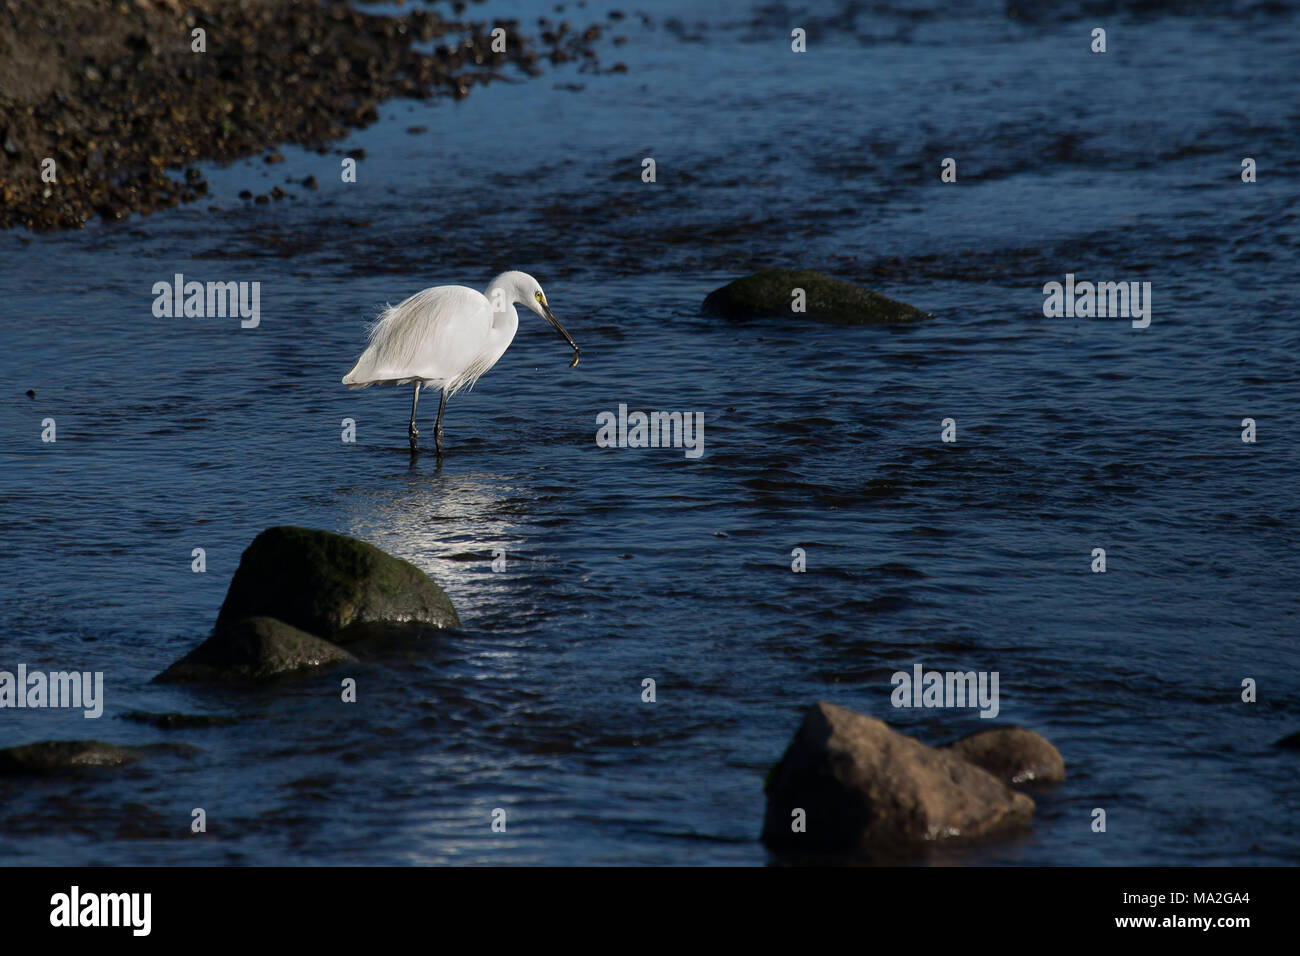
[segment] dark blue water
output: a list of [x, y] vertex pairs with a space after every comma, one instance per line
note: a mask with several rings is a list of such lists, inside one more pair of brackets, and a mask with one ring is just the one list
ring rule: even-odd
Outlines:
[[[287, 163], [212, 169], [209, 202], [68, 235], [0, 235], [3, 296], [0, 506], [0, 668], [103, 670], [108, 703], [97, 722], [66, 711], [0, 710], [0, 746], [69, 737], [152, 747], [134, 767], [72, 778], [0, 781], [0, 857], [13, 863], [335, 863], [762, 864], [763, 781], [810, 703], [822, 698], [883, 718], [931, 743], [1013, 722], [1047, 735], [1067, 758], [1069, 780], [1039, 798], [1031, 836], [942, 858], [996, 864], [1271, 864], [1300, 861], [1296, 760], [1270, 744], [1300, 727], [1296, 443], [1300, 16], [1285, 6], [1240, 4], [1231, 15], [1131, 13], [1110, 5], [1089, 18], [1008, 19], [1002, 4], [725, 5], [668, 2], [615, 26], [627, 74], [593, 75], [562, 67], [535, 81], [492, 84], [459, 102], [388, 102], [382, 121], [339, 146], [366, 148], [356, 184], [340, 183], [339, 156], [286, 148]], [[248, 691], [147, 683], [207, 634], [243, 548], [265, 526], [297, 523], [356, 535], [419, 565], [448, 589], [465, 628], [329, 675]], [[445, 462], [406, 456], [407, 390], [349, 392], [340, 385], [377, 310], [431, 284], [482, 285], [506, 267], [534, 273], [584, 354], [576, 370], [561, 339], [528, 313], [502, 362], [448, 406]], [[698, 314], [705, 293], [764, 266], [821, 268], [934, 312], [933, 320], [907, 329], [836, 327], [777, 319], [736, 326]], [[999, 671], [1002, 711], [994, 722], [966, 710], [893, 710], [891, 672], [925, 668]], [[153, 317], [151, 286], [179, 272], [198, 280], [261, 281], [261, 322]], [[1042, 285], [1070, 272], [1086, 280], [1152, 282], [1152, 321], [1044, 318]], [[596, 415], [628, 408], [704, 413], [706, 452], [595, 447]], [[164, 732], [120, 718], [136, 710], [233, 715], [235, 726]], [[322, 189], [258, 207], [236, 197], [312, 173]], [[576, 25], [603, 19], [607, 4], [564, 13]], [[339, 702], [340, 677], [357, 677], [358, 703]], [[809, 52], [790, 53], [789, 30], [808, 28]], [[1092, 27], [1107, 27], [1109, 53], [1089, 52]], [[190, 834], [192, 808], [207, 810], [208, 834]], [[1258, 161], [1258, 183], [1240, 182], [1244, 156]], [[958, 160], [958, 183], [939, 182], [946, 156]], [[1108, 833], [1090, 831], [1094, 807], [1108, 810]], [[1089, 571], [1094, 547], [1107, 549], [1107, 573]], [[193, 548], [206, 548], [207, 574], [190, 571]], [[1242, 418], [1257, 420], [1258, 442], [1241, 442]], [[793, 548], [807, 549], [807, 573], [791, 573]], [[339, 440], [344, 417], [357, 420], [356, 444]], [[1258, 703], [1240, 701], [1246, 677], [1259, 682]], [[952, 417], [958, 442], [940, 442], [940, 420]], [[657, 183], [640, 181], [645, 156], [657, 160]], [[40, 442], [45, 417], [57, 420], [57, 443]], [[489, 829], [496, 807], [507, 809], [507, 833]], [[640, 701], [644, 677], [657, 681], [657, 702]]]

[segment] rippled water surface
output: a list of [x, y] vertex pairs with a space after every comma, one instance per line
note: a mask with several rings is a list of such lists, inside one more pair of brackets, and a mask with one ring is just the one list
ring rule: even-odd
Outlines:
[[[1132, 13], [1106, 3], [1091, 17], [1008, 16], [1002, 4], [718, 5], [672, 2], [615, 25], [628, 73], [593, 76], [563, 66], [534, 81], [495, 83], [458, 102], [388, 102], [381, 122], [339, 146], [366, 149], [355, 185], [339, 183], [339, 156], [285, 148], [287, 163], [212, 169], [209, 202], [68, 235], [0, 235], [3, 295], [0, 506], [1, 666], [105, 671], [106, 714], [0, 711], [0, 745], [86, 737], [153, 749], [128, 770], [0, 783], [0, 858], [17, 863], [534, 863], [762, 864], [763, 781], [810, 703], [822, 698], [884, 718], [932, 743], [1005, 722], [1025, 725], [1053, 739], [1070, 765], [1067, 783], [1039, 797], [1032, 834], [954, 857], [995, 864], [1238, 864], [1300, 861], [1296, 759], [1270, 745], [1300, 727], [1296, 446], [1300, 17], [1288, 6], [1239, 4], [1231, 15]], [[283, 522], [340, 530], [415, 562], [448, 589], [465, 628], [357, 665], [358, 703], [338, 702], [338, 673], [247, 691], [147, 683], [209, 631], [242, 550], [260, 529]], [[564, 342], [530, 314], [501, 363], [448, 406], [445, 461], [406, 456], [407, 390], [346, 391], [340, 384], [377, 309], [431, 284], [483, 285], [505, 267], [533, 272], [584, 354], [574, 371]], [[702, 297], [726, 280], [769, 265], [823, 269], [934, 312], [910, 329], [836, 327], [774, 319], [736, 326], [699, 315]], [[890, 674], [915, 665], [1000, 672], [1001, 715], [892, 709]], [[261, 281], [262, 322], [153, 317], [151, 286], [179, 272], [193, 279]], [[1080, 279], [1152, 282], [1153, 322], [1043, 318], [1043, 282]], [[706, 453], [595, 447], [595, 417], [618, 408], [703, 412]], [[136, 710], [234, 715], [235, 725], [165, 732], [121, 718]], [[312, 173], [322, 188], [258, 207], [236, 197]], [[595, 3], [562, 15], [577, 25], [605, 19]], [[1092, 27], [1107, 27], [1109, 53], [1088, 52]], [[790, 53], [789, 29], [807, 28], [809, 53]], [[191, 808], [206, 808], [209, 833], [189, 834]], [[1108, 833], [1090, 832], [1092, 808], [1108, 809]], [[1240, 182], [1242, 157], [1257, 159], [1259, 182]], [[1244, 677], [1259, 681], [1259, 702], [1240, 702]], [[957, 160], [958, 183], [940, 183], [940, 161]], [[1107, 574], [1089, 571], [1094, 547], [1107, 549]], [[957, 421], [958, 442], [940, 443], [940, 420]], [[495, 807], [508, 810], [507, 834], [488, 829]], [[1258, 443], [1240, 441], [1242, 418], [1257, 420]], [[516, 16], [518, 4], [488, 3], [475, 11]], [[807, 549], [807, 573], [790, 572], [793, 548]], [[57, 420], [57, 443], [39, 441], [44, 417]], [[357, 420], [356, 444], [339, 441], [343, 418]], [[207, 574], [191, 573], [193, 548], [206, 549]], [[657, 703], [641, 702], [642, 678], [656, 679]], [[645, 156], [657, 160], [657, 183], [640, 181]], [[430, 442], [436, 398], [422, 402]]]

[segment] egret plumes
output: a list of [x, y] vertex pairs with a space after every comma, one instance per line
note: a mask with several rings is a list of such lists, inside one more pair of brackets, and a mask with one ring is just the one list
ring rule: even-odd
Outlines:
[[462, 388], [468, 388], [500, 359], [513, 340], [519, 324], [515, 304], [522, 303], [558, 330], [574, 351], [570, 369], [578, 364], [580, 349], [554, 315], [538, 282], [526, 273], [511, 270], [496, 277], [484, 293], [462, 286], [440, 286], [423, 290], [395, 306], [387, 307], [369, 330], [369, 344], [342, 382], [352, 389], [374, 385], [415, 385], [408, 433], [412, 454], [418, 450], [417, 406], [420, 389], [431, 385], [439, 387], [441, 396], [435, 427], [435, 441], [438, 454], [443, 453], [443, 416], [447, 399]]

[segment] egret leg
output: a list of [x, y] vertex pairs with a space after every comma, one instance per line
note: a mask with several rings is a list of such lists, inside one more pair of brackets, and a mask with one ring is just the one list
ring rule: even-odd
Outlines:
[[415, 385], [408, 434], [412, 454], [417, 451], [418, 445], [419, 430], [416, 424], [416, 411], [418, 403], [418, 398], [422, 382], [417, 382]]
[[447, 394], [444, 389], [441, 393], [440, 403], [435, 426], [435, 440], [437, 452], [440, 456], [443, 451], [443, 415], [447, 399]]

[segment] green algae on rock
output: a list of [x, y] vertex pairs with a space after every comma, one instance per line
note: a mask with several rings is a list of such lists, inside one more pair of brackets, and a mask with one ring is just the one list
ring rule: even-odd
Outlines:
[[768, 269], [734, 281], [709, 294], [702, 305], [705, 314], [736, 320], [766, 317], [794, 317], [839, 324], [883, 325], [908, 323], [931, 317], [931, 314], [864, 288], [808, 270]]
[[218, 616], [215, 630], [219, 632], [246, 617], [271, 617], [311, 634], [345, 645], [360, 635], [367, 625], [419, 625], [439, 628], [460, 626], [458, 616], [447, 594], [419, 568], [363, 541], [334, 533], [292, 526], [276, 526], [260, 533], [244, 552]]

